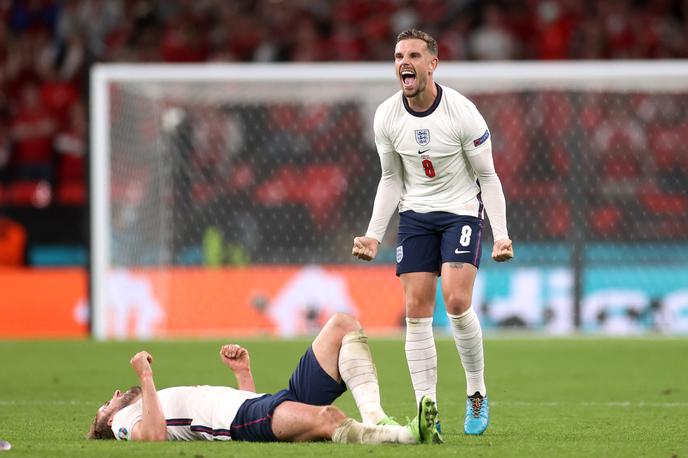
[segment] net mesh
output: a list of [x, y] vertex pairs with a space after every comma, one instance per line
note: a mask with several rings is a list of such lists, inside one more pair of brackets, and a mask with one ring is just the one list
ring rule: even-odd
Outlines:
[[[222, 267], [260, 268], [321, 265], [363, 270], [369, 267], [355, 263], [350, 254], [352, 237], [366, 231], [380, 170], [372, 136], [372, 117], [376, 105], [395, 92], [394, 82], [264, 83], [253, 81], [207, 82], [122, 81], [110, 83], [110, 151], [111, 267], [168, 269], [193, 267], [202, 275], [212, 276]], [[663, 301], [669, 293], [684, 291], [688, 278], [688, 88], [565, 88], [558, 84], [492, 90], [484, 84], [447, 79], [440, 82], [465, 93], [477, 106], [491, 129], [495, 164], [506, 194], [510, 237], [515, 241], [517, 259], [506, 268], [484, 259], [485, 279], [479, 304], [485, 325], [544, 327], [551, 325], [569, 331], [578, 320], [584, 329], [601, 329], [616, 312], [644, 329], [660, 327]], [[655, 269], [640, 279], [647, 282], [639, 308], [625, 298], [620, 307], [590, 305], [596, 291], [630, 290], [638, 286], [638, 274], [649, 265]], [[249, 275], [250, 307], [263, 313], [279, 293], [267, 292], [271, 271]], [[375, 265], [389, 268], [388, 275], [393, 278], [396, 226], [394, 217]], [[372, 308], [380, 297], [392, 296], [401, 303], [398, 283], [387, 283], [368, 292]], [[516, 279], [530, 268], [541, 268], [537, 283], [514, 291]], [[170, 281], [155, 286], [159, 302], [172, 301], [179, 292]], [[667, 275], [666, 268], [677, 287], [663, 291], [651, 282]], [[217, 290], [202, 290], [202, 294], [218, 299], [229, 295], [221, 284]], [[524, 302], [534, 307], [533, 316], [512, 310]], [[484, 250], [489, 256], [492, 235], [487, 230]], [[581, 282], [579, 297], [570, 291]], [[631, 269], [631, 275], [619, 276], [622, 269]], [[402, 302], [395, 320], [404, 315]]]

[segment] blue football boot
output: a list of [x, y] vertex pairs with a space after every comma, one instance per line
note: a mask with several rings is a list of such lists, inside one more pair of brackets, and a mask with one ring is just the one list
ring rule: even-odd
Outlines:
[[466, 410], [464, 426], [464, 433], [468, 435], [480, 435], [486, 430], [489, 423], [489, 405], [488, 396], [482, 397], [478, 391], [474, 395], [468, 396], [466, 403]]

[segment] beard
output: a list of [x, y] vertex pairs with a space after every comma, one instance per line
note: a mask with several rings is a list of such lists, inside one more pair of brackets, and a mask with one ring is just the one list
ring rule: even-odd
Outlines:
[[134, 402], [141, 394], [142, 390], [140, 386], [133, 386], [127, 390], [122, 396], [122, 408], [127, 406]]
[[423, 92], [424, 92], [427, 86], [427, 82], [425, 80], [419, 81], [417, 76], [416, 78], [417, 84], [415, 89], [411, 89], [411, 90], [407, 92], [404, 88], [402, 83], [402, 91], [405, 97], [410, 98], [412, 98]]

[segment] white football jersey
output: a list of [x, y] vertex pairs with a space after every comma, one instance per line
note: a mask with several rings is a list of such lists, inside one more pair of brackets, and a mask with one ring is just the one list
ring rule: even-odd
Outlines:
[[473, 103], [456, 91], [438, 84], [438, 94], [432, 107], [425, 112], [413, 112], [406, 104], [406, 99], [400, 91], [381, 104], [377, 109], [374, 122], [375, 140], [379, 154], [399, 154], [403, 165], [403, 190], [398, 211], [411, 210], [422, 213], [434, 211], [443, 211], [461, 215], [480, 217], [482, 208], [478, 196], [480, 189], [476, 181], [476, 176], [468, 161], [467, 156], [477, 154], [491, 147], [490, 133], [484, 120]]
[[[167, 440], [231, 440], [230, 427], [239, 408], [246, 400], [264, 395], [227, 387], [205, 386], [185, 386], [162, 389], [157, 392], [167, 424]], [[131, 440], [131, 432], [134, 425], [142, 420], [142, 399], [118, 411], [113, 417], [112, 429], [117, 440]]]

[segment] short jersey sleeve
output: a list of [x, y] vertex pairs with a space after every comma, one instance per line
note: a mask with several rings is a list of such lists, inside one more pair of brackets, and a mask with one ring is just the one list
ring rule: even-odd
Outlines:
[[462, 118], [462, 126], [460, 142], [465, 153], [470, 156], [477, 154], [491, 147], [491, 135], [487, 125], [484, 119], [474, 104], [469, 102], [465, 107]]
[[119, 440], [131, 440], [131, 432], [135, 424], [142, 420], [142, 403], [139, 401], [126, 407], [115, 413], [111, 427], [116, 439]]

